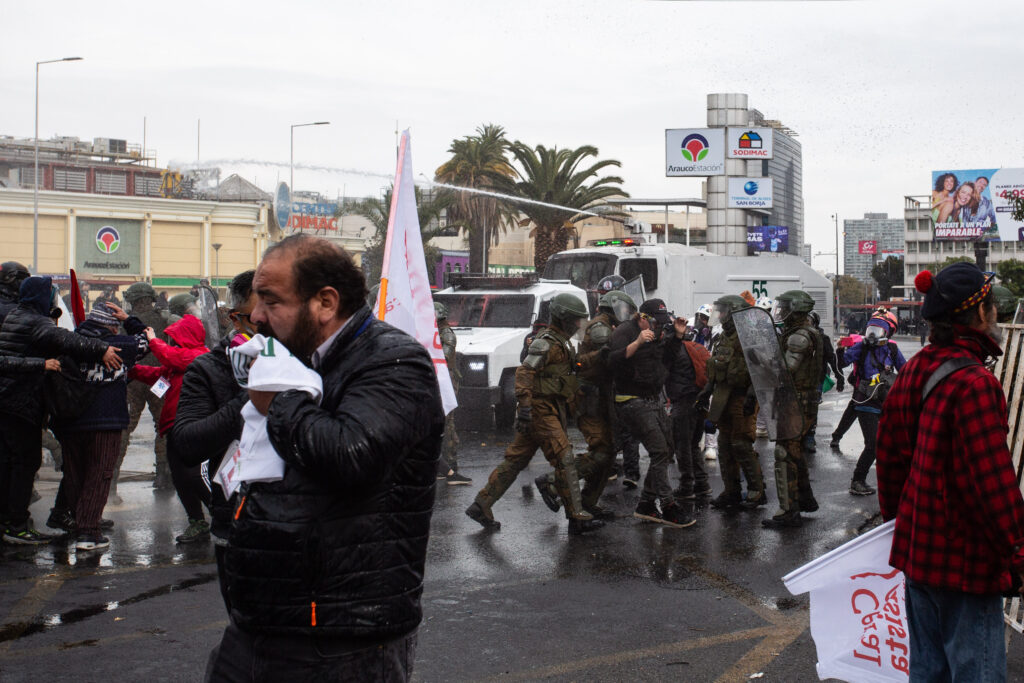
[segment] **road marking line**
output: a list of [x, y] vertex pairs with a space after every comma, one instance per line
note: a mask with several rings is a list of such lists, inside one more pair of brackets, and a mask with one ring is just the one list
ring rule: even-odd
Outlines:
[[52, 645], [21, 649], [8, 652], [0, 651], [0, 660], [8, 660], [16, 658], [50, 656], [56, 653], [62, 653], [77, 646], [95, 648], [138, 640], [147, 637], [158, 637], [164, 635], [175, 637], [183, 633], [196, 633], [213, 630], [223, 630], [229, 623], [228, 619], [223, 619], [180, 631], [167, 631], [159, 634], [146, 630], [142, 630], [131, 633], [90, 640], [86, 643], [80, 642], [67, 642], [56, 645]]
[[735, 681], [748, 679], [750, 675], [764, 670], [775, 658], [780, 653], [801, 635], [808, 626], [804, 619], [791, 618], [792, 626], [780, 628], [776, 626], [768, 636], [762, 640], [716, 679], [714, 683], [729, 683]]
[[[23, 624], [23, 630], [28, 628], [31, 622], [42, 610], [45, 605], [57, 592], [66, 580], [66, 576], [56, 574], [40, 577], [34, 585], [13, 607], [5, 619], [5, 624]], [[17, 639], [16, 635], [0, 645], [0, 653], [6, 653]]]

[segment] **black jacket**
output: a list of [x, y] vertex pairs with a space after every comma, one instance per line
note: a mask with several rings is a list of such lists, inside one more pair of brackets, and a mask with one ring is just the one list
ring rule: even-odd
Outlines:
[[680, 344], [669, 371], [665, 385], [666, 395], [674, 404], [692, 404], [701, 390], [696, 383], [696, 374], [691, 357], [684, 345]]
[[638, 336], [641, 331], [635, 318], [616, 326], [608, 345], [609, 351], [608, 365], [613, 371], [615, 394], [652, 398], [658, 396], [664, 386], [673, 362], [682, 342], [671, 333], [667, 333], [655, 341], [642, 344], [633, 356], [627, 359], [625, 355], [626, 349]]
[[288, 465], [283, 481], [246, 485], [233, 521], [225, 561], [232, 620], [247, 632], [317, 634], [338, 638], [382, 640], [412, 632], [422, 619], [420, 600], [444, 418], [436, 376], [429, 354], [414, 338], [372, 317], [366, 306], [357, 311], [326, 353], [318, 372], [323, 376], [324, 396], [319, 406], [303, 391], [287, 391], [276, 396], [269, 407], [268, 430], [272, 444]]
[[81, 415], [71, 420], [56, 421], [53, 426], [59, 438], [74, 432], [124, 430], [130, 423], [127, 405], [127, 373], [148, 351], [148, 343], [145, 333], [145, 325], [136, 317], [130, 317], [123, 323], [128, 335], [113, 334], [106, 328], [86, 319], [76, 330], [76, 334], [102, 341], [119, 349], [118, 354], [122, 361], [122, 367], [117, 370], [108, 370], [102, 362], [79, 364], [86, 381], [96, 385], [95, 394], [90, 404]]
[[[58, 327], [49, 316], [51, 281], [50, 277], [31, 277], [23, 281], [21, 302], [6, 318], [0, 328], [0, 355], [21, 358], [48, 359], [67, 355], [77, 362], [94, 362], [102, 359], [108, 344], [100, 340], [88, 338]], [[33, 424], [42, 425], [44, 414], [44, 385], [42, 373], [0, 374], [0, 413]]]
[[[184, 375], [175, 423], [170, 432], [168, 446], [181, 461], [189, 466], [196, 466], [207, 460], [211, 482], [227, 449], [233, 441], [240, 438], [244, 422], [241, 416], [241, 409], [248, 400], [248, 394], [236, 381], [226, 351], [230, 341], [228, 336], [211, 351], [195, 359], [189, 366]], [[220, 485], [211, 483], [212, 519], [211, 532], [222, 539], [228, 536], [232, 511]]]

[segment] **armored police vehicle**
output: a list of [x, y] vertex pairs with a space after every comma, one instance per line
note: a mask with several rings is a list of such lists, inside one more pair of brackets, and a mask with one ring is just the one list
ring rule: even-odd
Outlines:
[[516, 404], [513, 385], [525, 339], [537, 321], [547, 323], [550, 300], [557, 294], [568, 292], [587, 302], [587, 293], [566, 281], [552, 281], [541, 279], [532, 273], [519, 276], [488, 276], [469, 274], [452, 274], [451, 286], [436, 293], [433, 299], [447, 306], [449, 323], [457, 335], [457, 364], [462, 378], [458, 396], [459, 406], [456, 418], [460, 427], [496, 428], [504, 432], [511, 429]]

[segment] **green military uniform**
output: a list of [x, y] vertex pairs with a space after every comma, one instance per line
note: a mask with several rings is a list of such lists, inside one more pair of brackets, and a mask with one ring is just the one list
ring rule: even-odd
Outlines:
[[590, 362], [578, 372], [580, 387], [576, 400], [577, 410], [577, 425], [588, 446], [587, 456], [577, 459], [577, 471], [585, 483], [581, 494], [584, 508], [595, 508], [609, 479], [614, 462], [615, 449], [612, 425], [614, 406], [614, 394], [612, 376], [607, 364], [601, 360], [600, 351], [607, 346], [616, 322], [610, 313], [601, 313], [587, 324], [579, 351], [580, 359], [587, 358]]
[[[117, 484], [120, 468], [126, 453], [131, 435], [138, 425], [143, 409], [148, 408], [154, 423], [155, 478], [153, 486], [157, 489], [173, 489], [166, 453], [166, 437], [159, 434], [157, 429], [164, 399], [153, 394], [149, 386], [135, 379], [127, 384], [127, 401], [130, 421], [128, 427], [122, 431], [120, 450], [109, 492], [109, 499], [114, 502], [118, 501]], [[164, 331], [169, 324], [167, 315], [155, 308], [156, 293], [148, 283], [140, 282], [130, 286], [125, 294], [126, 305], [130, 307], [129, 313], [153, 329], [159, 339], [167, 341]], [[150, 350], [138, 363], [139, 365], [160, 366], [159, 362]]]
[[[438, 332], [455, 395], [458, 395], [461, 378], [457, 365], [456, 349], [457, 345], [457, 337], [445, 318], [439, 318], [437, 323]], [[457, 453], [459, 441], [455, 426], [454, 410], [446, 414], [444, 435], [442, 443], [442, 460], [441, 467], [446, 467], [445, 474], [450, 469], [457, 471]]]
[[[752, 392], [751, 379], [735, 326], [730, 318], [723, 323], [723, 331], [717, 340], [712, 356], [707, 365], [708, 387], [713, 386], [708, 419], [718, 426], [718, 454], [721, 475], [725, 489], [712, 503], [717, 507], [739, 506], [742, 501], [740, 471], [747, 480], [747, 507], [755, 507], [765, 502], [763, 473], [758, 456], [753, 447], [756, 428], [756, 416], [749, 408], [749, 396]], [[743, 308], [747, 305], [741, 297], [722, 297], [718, 302], [728, 299], [727, 305]], [[732, 299], [739, 300], [731, 304]]]
[[775, 447], [775, 474], [780, 510], [771, 520], [764, 520], [764, 525], [775, 528], [800, 525], [800, 511], [812, 512], [818, 509], [810, 484], [808, 467], [803, 447], [803, 440], [816, 415], [822, 378], [823, 337], [811, 323], [807, 314], [813, 309], [813, 301], [809, 295], [799, 290], [792, 290], [777, 297], [777, 305], [791, 308], [791, 312], [783, 316], [780, 343], [786, 367], [792, 379], [803, 420], [803, 425], [800, 434], [790, 439], [778, 441]]

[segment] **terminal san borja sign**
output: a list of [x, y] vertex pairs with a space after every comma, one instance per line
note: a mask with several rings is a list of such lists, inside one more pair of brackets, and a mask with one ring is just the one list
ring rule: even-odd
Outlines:
[[703, 128], [701, 129], [666, 129], [666, 176], [701, 177], [720, 175], [725, 172], [725, 128]]
[[773, 128], [728, 127], [726, 135], [726, 157], [732, 159], [773, 159]]
[[767, 209], [773, 207], [773, 182], [771, 177], [729, 177], [727, 208]]

